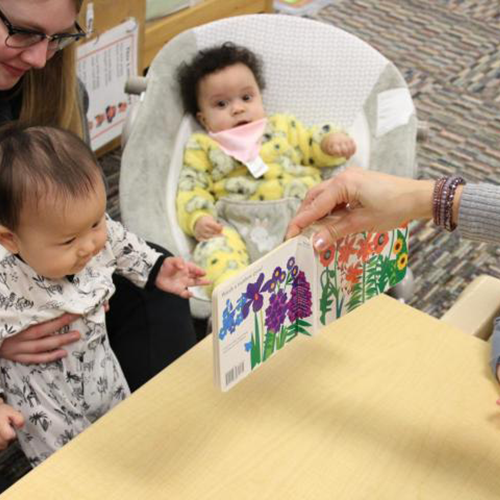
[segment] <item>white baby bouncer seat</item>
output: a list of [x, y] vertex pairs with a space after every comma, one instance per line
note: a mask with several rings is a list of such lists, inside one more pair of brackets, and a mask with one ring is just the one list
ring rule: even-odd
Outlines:
[[[266, 112], [270, 115], [277, 112], [293, 114], [308, 126], [332, 121], [345, 128], [357, 142], [357, 153], [349, 162], [370, 169], [414, 178], [417, 122], [414, 106], [404, 78], [392, 63], [375, 49], [358, 38], [338, 28], [308, 19], [278, 14], [255, 14], [220, 20], [185, 31], [166, 44], [152, 62], [146, 80], [147, 87], [136, 109], [123, 152], [120, 183], [120, 200], [122, 219], [127, 227], [148, 240], [163, 246], [175, 254], [188, 258], [195, 242], [183, 233], [177, 222], [175, 201], [184, 145], [190, 134], [199, 127], [192, 118], [184, 115], [176, 78], [176, 69], [183, 61], [190, 61], [199, 50], [228, 41], [247, 47], [263, 58], [266, 88], [263, 94]], [[191, 307], [194, 317], [207, 317], [210, 310], [206, 303], [192, 299]]]

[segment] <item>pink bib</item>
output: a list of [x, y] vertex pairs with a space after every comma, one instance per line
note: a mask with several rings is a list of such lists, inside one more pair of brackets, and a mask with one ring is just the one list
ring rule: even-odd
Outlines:
[[209, 136], [215, 140], [226, 154], [245, 164], [256, 159], [259, 154], [262, 136], [266, 127], [267, 119], [263, 119], [215, 133], [209, 132]]

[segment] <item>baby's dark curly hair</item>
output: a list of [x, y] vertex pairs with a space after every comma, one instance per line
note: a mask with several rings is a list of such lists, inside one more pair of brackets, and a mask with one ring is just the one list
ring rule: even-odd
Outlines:
[[183, 106], [185, 111], [196, 117], [199, 110], [197, 92], [199, 82], [206, 76], [219, 71], [233, 65], [241, 63], [248, 67], [252, 72], [261, 91], [265, 88], [265, 84], [263, 76], [263, 64], [259, 57], [247, 48], [236, 45], [230, 42], [208, 48], [197, 53], [190, 63], [182, 63], [177, 70], [177, 79], [180, 89]]

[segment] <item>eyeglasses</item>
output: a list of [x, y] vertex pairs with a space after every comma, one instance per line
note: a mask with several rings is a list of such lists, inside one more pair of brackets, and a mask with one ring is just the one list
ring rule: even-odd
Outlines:
[[34, 30], [18, 28], [13, 25], [0, 10], [0, 18], [8, 30], [8, 35], [5, 41], [5, 45], [11, 48], [26, 48], [36, 44], [46, 39], [48, 40], [48, 49], [54, 51], [58, 51], [63, 49], [72, 43], [86, 36], [86, 34], [75, 20], [75, 28], [78, 33], [63, 33], [52, 35], [48, 35], [42, 32]]

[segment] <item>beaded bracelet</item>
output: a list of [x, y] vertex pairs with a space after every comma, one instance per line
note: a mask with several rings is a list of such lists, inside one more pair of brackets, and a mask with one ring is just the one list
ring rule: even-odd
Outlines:
[[434, 188], [433, 195], [433, 219], [436, 226], [441, 226], [441, 222], [442, 218], [441, 217], [440, 202], [442, 194], [443, 187], [447, 179], [446, 177], [442, 177], [436, 181]]
[[437, 180], [434, 187], [433, 196], [433, 220], [436, 225], [445, 229], [448, 231], [452, 231], [456, 228], [456, 224], [452, 221], [453, 211], [453, 202], [457, 187], [466, 183], [462, 177], [456, 176], [451, 177], [444, 177]]

